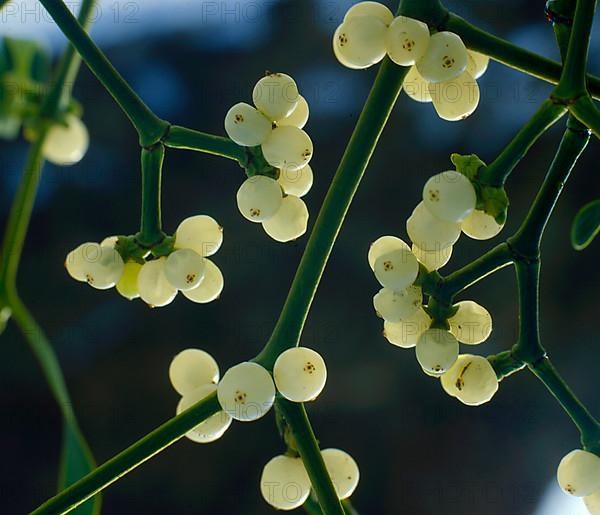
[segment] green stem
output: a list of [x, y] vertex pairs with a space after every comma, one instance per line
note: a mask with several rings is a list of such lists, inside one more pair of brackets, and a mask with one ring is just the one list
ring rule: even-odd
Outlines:
[[142, 194], [141, 221], [140, 231], [136, 236], [138, 243], [143, 246], [149, 247], [159, 242], [163, 239], [164, 235], [162, 231], [161, 210], [161, 189], [162, 169], [165, 152], [165, 148], [161, 143], [149, 149], [143, 148], [141, 152]]
[[[43, 103], [41, 109], [41, 114], [46, 117], [53, 118], [59, 110], [64, 109], [70, 100], [73, 85], [80, 68], [81, 58], [72, 44], [69, 44], [63, 54], [59, 65], [57, 74], [53, 79], [53, 85]], [[83, 30], [87, 33], [91, 22], [91, 12], [97, 2], [94, 0], [87, 0], [82, 3], [78, 16], [78, 20]]]
[[172, 148], [192, 150], [223, 157], [237, 161], [242, 166], [247, 162], [247, 153], [245, 148], [238, 145], [228, 138], [213, 135], [178, 126], [171, 126], [168, 132], [162, 141], [165, 146]]
[[519, 359], [515, 357], [511, 351], [504, 351], [494, 355], [488, 356], [487, 358], [496, 373], [498, 380], [501, 380], [523, 369], [526, 365]]
[[276, 401], [277, 406], [293, 434], [297, 445], [297, 449], [308, 473], [312, 487], [317, 497], [320, 507], [325, 515], [344, 515], [344, 511], [337, 496], [334, 486], [328, 473], [312, 428], [308, 419], [304, 405], [300, 403], [293, 403], [279, 397]]
[[591, 30], [593, 22], [596, 0], [577, 0], [567, 53], [559, 83], [552, 94], [556, 97], [567, 100], [571, 100], [587, 94], [586, 85], [586, 67]]
[[502, 186], [512, 171], [542, 134], [562, 117], [567, 111], [565, 106], [555, 104], [550, 100], [545, 100], [534, 114], [522, 128], [518, 132], [512, 140], [502, 151], [497, 158], [480, 172], [478, 178], [482, 183], [493, 186]]
[[517, 341], [512, 350], [513, 356], [527, 365], [535, 363], [545, 357], [546, 352], [541, 343], [539, 331], [539, 285], [540, 263], [537, 259], [531, 262], [517, 261], [515, 267], [518, 288], [519, 308], [519, 333]]
[[113, 97], [130, 120], [138, 133], [141, 145], [145, 147], [153, 145], [161, 139], [168, 129], [168, 123], [155, 115], [144, 103], [131, 88], [92, 40], [61, 0], [39, 0], [43, 5], [61, 30], [70, 41], [87, 65]]
[[418, 19], [426, 20], [429, 25], [435, 27], [441, 24], [445, 20], [449, 13], [440, 0], [401, 0], [397, 15], [401, 15]]
[[44, 162], [42, 151], [46, 133], [46, 129], [42, 131], [30, 147], [19, 187], [15, 197], [12, 203], [4, 236], [0, 258], [0, 294], [16, 291], [16, 279], [23, 247], [29, 225]]
[[351, 202], [401, 88], [403, 80], [409, 68], [398, 67], [386, 57], [379, 70], [378, 74], [321, 208], [298, 268], [281, 314], [268, 343], [255, 360], [267, 368], [271, 368], [277, 356], [285, 349], [298, 344], [303, 326], [327, 261]]
[[426, 290], [425, 293], [432, 296], [437, 300], [445, 304], [450, 304], [456, 294], [502, 268], [512, 263], [513, 257], [509, 247], [506, 243], [501, 243], [470, 263], [445, 277], [430, 290]]
[[[474, 26], [457, 15], [450, 14], [441, 29], [457, 33], [469, 48], [484, 54], [506, 65], [538, 78], [554, 84], [558, 84], [562, 70], [561, 64], [519, 47]], [[600, 78], [586, 74], [588, 91], [596, 98], [600, 98]]]
[[525, 219], [516, 233], [507, 241], [513, 250], [523, 256], [535, 259], [539, 256], [540, 243], [546, 226], [564, 186], [579, 157], [585, 148], [589, 140], [589, 132], [578, 128], [573, 129], [570, 121], [561, 141], [557, 152], [545, 178]]
[[569, 106], [570, 113], [574, 116], [585, 126], [592, 130], [592, 131], [597, 138], [600, 138], [600, 112], [590, 97], [586, 95], [577, 99], [577, 101]]
[[51, 515], [67, 513], [132, 470], [181, 438], [184, 434], [209, 417], [222, 410], [214, 393], [151, 432], [126, 449], [98, 467], [93, 471], [41, 505], [30, 513], [34, 515]]
[[529, 366], [530, 371], [544, 384], [569, 416], [580, 431], [582, 444], [585, 449], [600, 455], [600, 423], [595, 419], [584, 405], [579, 400], [557, 372], [550, 360], [547, 357]]

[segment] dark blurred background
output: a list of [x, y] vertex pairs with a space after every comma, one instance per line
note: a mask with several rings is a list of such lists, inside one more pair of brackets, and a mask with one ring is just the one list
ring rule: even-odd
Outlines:
[[[435, 515], [580, 515], [582, 506], [556, 491], [554, 476], [560, 457], [579, 445], [577, 431], [541, 384], [526, 371], [504, 380], [494, 401], [479, 408], [469, 408], [446, 396], [437, 382], [421, 373], [412, 350], [395, 349], [381, 335], [382, 323], [373, 313], [371, 297], [379, 288], [365, 260], [369, 243], [384, 233], [406, 238], [405, 224], [427, 177], [448, 168], [450, 152], [473, 153], [490, 162], [549, 92], [550, 86], [493, 62], [479, 82], [483, 100], [474, 115], [459, 124], [438, 119], [431, 104], [416, 104], [402, 93], [343, 227], [310, 314], [302, 343], [320, 350], [329, 365], [327, 389], [308, 410], [322, 446], [347, 449], [360, 465], [361, 481], [352, 501], [362, 514]], [[103, 462], [172, 416], [178, 399], [167, 378], [169, 360], [184, 347], [200, 347], [215, 355], [222, 369], [255, 355], [265, 342], [277, 318], [308, 236], [286, 246], [276, 243], [238, 214], [234, 195], [244, 172], [230, 161], [191, 152], [169, 151], [166, 157], [163, 204], [165, 229], [172, 232], [183, 218], [200, 212], [212, 215], [225, 227], [225, 243], [215, 258], [227, 281], [220, 301], [196, 306], [180, 296], [168, 307], [150, 311], [141, 301], [127, 302], [113, 290], [101, 292], [71, 280], [62, 266], [65, 254], [79, 243], [138, 230], [140, 194], [137, 136], [113, 101], [84, 65], [75, 89], [93, 142], [83, 162], [69, 168], [46, 167], [20, 269], [21, 294], [47, 332], [59, 356], [83, 431], [99, 462]], [[291, 73], [312, 108], [307, 129], [315, 144], [315, 185], [306, 198], [313, 223], [377, 69], [350, 71], [337, 63], [329, 47], [332, 34], [351, 2], [344, 1], [172, 2], [102, 2], [91, 31], [114, 64], [156, 113], [171, 122], [222, 135], [224, 114], [232, 103], [251, 100], [251, 87], [266, 69]], [[270, 514], [257, 486], [263, 464], [283, 449], [271, 414], [252, 424], [235, 423], [218, 443], [202, 446], [183, 439], [103, 492], [105, 514]], [[543, 247], [542, 288], [542, 336], [560, 371], [595, 415], [600, 413], [597, 370], [600, 354], [595, 327], [598, 312], [596, 271], [598, 243], [579, 253], [569, 246], [569, 227], [579, 207], [598, 196], [598, 144], [594, 139], [577, 166], [552, 218]], [[27, 512], [55, 491], [62, 420], [36, 363], [15, 326], [11, 323], [1, 339], [0, 382], [0, 512], [10, 514]], [[453, 0], [451, 8], [485, 29], [549, 57], [558, 58], [551, 28], [543, 14], [543, 2]], [[513, 271], [508, 267], [461, 295], [487, 306], [496, 324], [491, 338], [474, 352], [490, 354], [514, 344], [517, 306]], [[549, 164], [564, 125], [562, 120], [533, 148], [508, 181], [511, 206], [504, 238], [513, 232], [525, 214]], [[47, 18], [33, 2], [14, 2], [10, 14], [3, 14], [3, 34], [37, 34], [56, 54], [62, 47], [62, 37]], [[0, 215], [3, 226], [21, 171], [26, 144], [1, 144]], [[464, 265], [497, 242], [474, 242], [463, 236], [444, 274]], [[598, 72], [598, 40], [593, 38], [590, 65]]]

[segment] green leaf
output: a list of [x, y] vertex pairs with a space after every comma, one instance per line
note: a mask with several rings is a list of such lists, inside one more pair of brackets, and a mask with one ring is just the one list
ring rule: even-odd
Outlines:
[[577, 250], [582, 250], [589, 245], [600, 230], [600, 199], [591, 202], [584, 206], [577, 214], [574, 220], [571, 231], [571, 240], [573, 247]]
[[[72, 484], [86, 475], [96, 467], [90, 451], [82, 435], [73, 419], [65, 418], [63, 428], [63, 445], [62, 449], [59, 482], [59, 491]], [[98, 494], [97, 496], [87, 501], [71, 512], [78, 515], [94, 515], [100, 513], [101, 498]]]
[[479, 190], [478, 200], [482, 206], [481, 208], [488, 214], [494, 217], [497, 223], [501, 225], [506, 222], [509, 200], [506, 192], [503, 187], [482, 186]]
[[475, 154], [467, 155], [462, 155], [455, 153], [453, 153], [450, 158], [457, 171], [463, 174], [473, 182], [476, 181], [479, 169], [486, 166], [484, 162]]

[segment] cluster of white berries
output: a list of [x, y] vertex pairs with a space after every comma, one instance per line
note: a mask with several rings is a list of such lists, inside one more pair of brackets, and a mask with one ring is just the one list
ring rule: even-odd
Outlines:
[[[475, 210], [476, 192], [468, 178], [456, 171], [440, 173], [428, 180], [423, 191], [423, 200], [416, 208], [407, 222], [407, 231], [412, 241], [412, 247], [396, 236], [382, 236], [371, 245], [368, 254], [369, 265], [382, 288], [373, 298], [375, 311], [384, 321], [384, 335], [390, 343], [403, 348], [415, 347], [417, 360], [426, 374], [441, 378], [441, 384], [447, 393], [468, 405], [478, 405], [491, 399], [498, 387], [496, 373], [487, 359], [469, 354], [459, 355], [459, 342], [470, 345], [482, 344], [489, 336], [492, 329], [492, 320], [488, 310], [473, 301], [462, 301], [453, 306], [454, 313], [447, 319], [448, 329], [433, 324], [423, 300], [422, 289], [416, 282], [419, 272], [419, 263], [427, 270], [435, 270], [448, 263], [452, 249], [462, 230], [471, 236], [483, 239], [494, 236], [501, 228], [490, 215]], [[464, 229], [467, 220], [472, 222]], [[474, 213], [478, 217], [473, 221]]]
[[57, 165], [66, 166], [74, 164], [80, 161], [86, 153], [89, 146], [89, 135], [86, 127], [79, 117], [71, 114], [66, 116], [64, 124], [53, 124], [48, 130], [42, 148], [42, 153], [45, 159]]
[[[275, 508], [281, 510], [290, 510], [300, 507], [306, 500], [310, 494], [310, 481], [302, 460], [298, 457], [287, 455], [280, 455], [274, 457], [264, 466], [260, 481], [260, 490], [266, 502]], [[329, 448], [321, 451], [325, 465], [340, 500], [350, 497], [358, 485], [359, 477], [359, 469], [354, 459], [347, 452], [334, 448]]]
[[563, 491], [574, 496], [582, 498], [586, 507], [591, 515], [600, 515], [600, 457], [595, 454], [584, 450], [576, 449], [564, 456], [559, 465], [557, 471], [557, 477], [559, 485]]
[[252, 96], [255, 107], [245, 103], [239, 103], [230, 108], [225, 117], [225, 129], [229, 137], [237, 144], [248, 147], [260, 146], [264, 158], [268, 164], [277, 169], [277, 179], [263, 175], [255, 175], [246, 179], [239, 189], [236, 196], [238, 208], [243, 216], [252, 222], [261, 223], [266, 233], [276, 241], [285, 242], [298, 238], [307, 231], [308, 210], [301, 197], [308, 193], [313, 184], [313, 173], [309, 163], [313, 153], [313, 143], [303, 128], [308, 120], [309, 108], [305, 98], [300, 95], [295, 81], [288, 75], [281, 73], [269, 73], [258, 81], [254, 88]]
[[[243, 362], [231, 367], [220, 380], [219, 367], [211, 355], [200, 349], [186, 349], [175, 356], [169, 367], [169, 379], [174, 389], [182, 396], [177, 406], [177, 415], [216, 391], [221, 410], [185, 434], [190, 440], [200, 443], [213, 442], [223, 435], [234, 419], [245, 422], [257, 420], [266, 414], [273, 405], [277, 391], [285, 398], [293, 402], [306, 402], [314, 400], [322, 391], [326, 383], [327, 371], [323, 358], [314, 350], [304, 347], [293, 347], [281, 353], [275, 362], [272, 375], [262, 366], [253, 362]], [[272, 459], [264, 467], [260, 483], [261, 492], [266, 501], [276, 508], [286, 510], [294, 509], [304, 503], [310, 493], [310, 483], [308, 475], [300, 458], [283, 455]], [[323, 458], [340, 500], [349, 497], [357, 486], [359, 478], [358, 466], [351, 456], [338, 449], [327, 449], [322, 451]]]
[[162, 307], [172, 302], [180, 290], [187, 299], [197, 303], [208, 303], [218, 298], [223, 288], [224, 280], [221, 271], [213, 261], [207, 258], [218, 251], [223, 241], [223, 229], [212, 217], [205, 215], [198, 215], [184, 219], [176, 230], [173, 251], [167, 256], [149, 259], [150, 252], [143, 258], [130, 258], [125, 263], [118, 250], [118, 236], [112, 236], [105, 239], [99, 244], [92, 242], [83, 243], [68, 254], [65, 263], [68, 273], [76, 280], [87, 283], [96, 289], [107, 289], [115, 286], [119, 294], [131, 301], [138, 297], [152, 307]]
[[[233, 419], [240, 421], [254, 421], [265, 415], [274, 403], [276, 391], [291, 402], [306, 402], [314, 400], [321, 392], [325, 385], [327, 372], [324, 360], [316, 351], [305, 347], [293, 347], [280, 354], [273, 367], [273, 374], [256, 362], [242, 362], [228, 369], [220, 380], [218, 366], [212, 357], [204, 351], [193, 349], [187, 349], [176, 356], [171, 365], [170, 372], [170, 379], [173, 386], [184, 398], [200, 387], [204, 387], [208, 384], [216, 385], [218, 400], [225, 413]], [[203, 397], [198, 394], [195, 402]], [[184, 402], [188, 406], [194, 402]], [[204, 397], [212, 392], [203, 393]]]
[[476, 110], [480, 97], [479, 88], [476, 81], [487, 69], [489, 58], [476, 52], [468, 51], [458, 34], [446, 31], [430, 34], [428, 26], [421, 21], [403, 16], [395, 17], [387, 7], [377, 2], [359, 2], [348, 10], [341, 25], [336, 30], [333, 37], [333, 52], [341, 64], [352, 69], [363, 69], [378, 63], [387, 54], [392, 61], [401, 66], [411, 66], [403, 84], [405, 90], [410, 97], [421, 102], [432, 102], [437, 113], [442, 119], [453, 121], [464, 119]]

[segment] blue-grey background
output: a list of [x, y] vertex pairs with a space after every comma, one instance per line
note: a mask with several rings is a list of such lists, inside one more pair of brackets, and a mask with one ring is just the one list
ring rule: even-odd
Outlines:
[[[482, 101], [474, 115], [459, 124], [439, 120], [430, 104], [418, 104], [401, 95], [342, 230], [309, 317], [302, 343], [320, 350], [329, 365], [327, 389], [308, 411], [323, 446], [344, 448], [358, 460], [362, 476], [353, 501], [362, 514], [451, 515], [574, 515], [582, 513], [579, 501], [571, 502], [551, 485], [559, 459], [578, 444], [577, 431], [541, 384], [526, 371], [504, 381], [493, 402], [474, 410], [444, 395], [438, 383], [420, 372], [413, 351], [394, 348], [381, 335], [381, 324], [372, 311], [371, 298], [378, 288], [365, 260], [369, 243], [384, 233], [406, 237], [404, 225], [428, 176], [448, 168], [450, 152], [473, 153], [490, 162], [549, 92], [550, 86], [493, 62], [480, 82]], [[165, 162], [163, 212], [166, 231], [173, 231], [181, 219], [200, 212], [212, 215], [225, 227], [225, 243], [215, 258], [227, 282], [221, 300], [205, 306], [194, 305], [181, 296], [166, 308], [150, 310], [140, 301], [128, 302], [112, 291], [99, 292], [69, 279], [62, 265], [65, 254], [78, 243], [137, 231], [140, 193], [137, 137], [122, 112], [84, 66], [74, 92], [84, 107], [93, 144], [82, 162], [70, 168], [46, 167], [18, 277], [23, 297], [48, 333], [59, 356], [81, 424], [99, 462], [103, 462], [173, 415], [178, 398], [166, 378], [169, 361], [178, 350], [195, 345], [213, 353], [223, 369], [258, 353], [273, 328], [307, 238], [283, 246], [269, 239], [259, 227], [242, 219], [235, 205], [235, 193], [244, 172], [230, 161], [189, 152], [169, 151]], [[307, 129], [315, 144], [315, 185], [305, 199], [314, 220], [377, 69], [354, 71], [340, 67], [329, 48], [332, 34], [351, 2], [320, 0], [253, 2], [101, 1], [91, 32], [115, 65], [156, 113], [168, 121], [223, 135], [223, 116], [233, 102], [250, 101], [252, 86], [266, 69], [286, 72], [295, 77], [312, 110]], [[263, 463], [283, 450], [271, 414], [252, 424], [235, 423], [219, 442], [201, 447], [184, 439], [104, 491], [105, 514], [264, 514], [271, 512], [259, 495], [258, 482]], [[597, 242], [581, 254], [569, 247], [569, 226], [579, 207], [598, 196], [598, 144], [593, 140], [562, 196], [544, 242], [542, 276], [542, 336], [560, 371], [595, 414], [600, 413], [597, 370], [600, 360], [597, 333]], [[0, 512], [24, 513], [52, 494], [55, 488], [61, 421], [35, 361], [12, 323], [0, 340]], [[450, 7], [471, 21], [511, 41], [557, 59], [551, 26], [544, 19], [543, 2], [454, 0]], [[460, 298], [477, 300], [491, 311], [495, 325], [491, 339], [475, 351], [486, 354], [508, 348], [515, 341], [517, 308], [513, 272], [509, 267], [470, 289]], [[522, 219], [552, 157], [564, 125], [562, 121], [534, 147], [507, 182], [512, 206], [503, 237], [512, 233]], [[2, 34], [36, 36], [57, 53], [64, 43], [57, 29], [35, 1], [14, 1], [2, 14]], [[0, 218], [5, 222], [27, 147], [25, 143], [1, 144]], [[495, 244], [461, 238], [444, 273], [456, 269]], [[598, 72], [598, 40], [593, 38], [590, 65]]]

